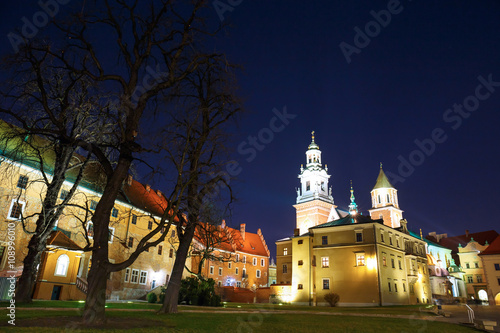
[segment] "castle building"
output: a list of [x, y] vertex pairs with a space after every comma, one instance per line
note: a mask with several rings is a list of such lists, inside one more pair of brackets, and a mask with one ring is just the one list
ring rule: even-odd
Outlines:
[[487, 292], [489, 304], [499, 306], [500, 304], [500, 236], [498, 236], [486, 249], [479, 254], [479, 255], [482, 260], [487, 286]]
[[296, 213], [296, 226], [293, 236], [276, 241], [277, 251], [277, 284], [272, 286], [272, 293], [281, 301], [306, 305], [328, 305], [325, 296], [333, 292], [340, 296], [339, 306], [367, 306], [429, 303], [431, 299], [425, 242], [409, 232], [398, 203], [397, 190], [392, 186], [381, 168], [375, 185], [371, 192], [372, 204], [369, 216], [362, 215], [358, 210], [352, 186], [348, 211], [340, 209], [334, 204], [331, 188], [328, 183], [330, 178], [327, 166], [323, 168], [320, 149], [316, 143], [313, 131], [312, 141], [306, 152], [306, 167], [301, 166], [299, 177], [302, 186], [297, 190]]

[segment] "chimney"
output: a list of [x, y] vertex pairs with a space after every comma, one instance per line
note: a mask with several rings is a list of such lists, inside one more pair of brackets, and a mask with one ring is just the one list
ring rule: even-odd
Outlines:
[[466, 237], [469, 237], [469, 230], [467, 230], [469, 229], [465, 230], [465, 233]]
[[156, 190], [157, 195], [160, 197], [162, 197], [162, 192], [160, 190]]
[[152, 187], [148, 184], [146, 184], [145, 188], [147, 192], [150, 192], [151, 188]]
[[225, 220], [222, 220], [221, 224], [221, 228], [224, 229], [226, 228], [226, 225]]
[[247, 224], [244, 223], [240, 224], [240, 232], [243, 240], [245, 240], [245, 229], [246, 225]]
[[300, 229], [299, 228], [295, 228], [294, 231], [294, 237], [295, 237], [299, 236], [300, 232]]
[[133, 176], [129, 174], [127, 177], [127, 180], [126, 181], [128, 186], [131, 186], [132, 184]]

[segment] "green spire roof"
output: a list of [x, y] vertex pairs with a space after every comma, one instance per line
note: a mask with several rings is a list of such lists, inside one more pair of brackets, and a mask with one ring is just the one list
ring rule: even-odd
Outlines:
[[312, 141], [310, 145], [308, 147], [309, 150], [314, 149], [319, 149], [319, 146], [315, 143], [314, 138], [315, 140], [315, 131], [312, 131], [311, 136], [312, 134]]
[[376, 181], [376, 183], [373, 189], [382, 188], [394, 188], [394, 187], [389, 181], [382, 168], [382, 164], [381, 163], [380, 170], [380, 171]]

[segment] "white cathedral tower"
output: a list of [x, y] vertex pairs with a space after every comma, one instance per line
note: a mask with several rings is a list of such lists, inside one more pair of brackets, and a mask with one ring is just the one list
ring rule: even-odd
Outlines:
[[329, 220], [332, 209], [335, 209], [331, 188], [328, 184], [330, 176], [327, 172], [328, 170], [327, 166], [322, 167], [321, 156], [321, 151], [315, 141], [314, 130], [312, 133], [312, 141], [306, 152], [306, 166], [301, 165], [299, 177], [301, 183], [301, 187], [297, 189], [297, 198], [295, 207], [297, 213], [296, 226], [299, 230], [300, 235], [306, 233], [310, 227], [325, 223]]

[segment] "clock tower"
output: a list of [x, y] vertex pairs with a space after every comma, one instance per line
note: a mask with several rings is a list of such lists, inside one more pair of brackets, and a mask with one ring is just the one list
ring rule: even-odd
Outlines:
[[321, 157], [321, 151], [315, 141], [314, 130], [312, 133], [312, 141], [306, 152], [306, 162], [305, 167], [301, 165], [299, 176], [301, 187], [296, 189], [297, 193], [296, 205], [293, 206], [296, 208], [296, 226], [299, 230], [299, 235], [308, 232], [308, 228], [328, 222], [332, 207], [336, 209], [332, 195], [332, 191], [328, 184], [330, 176], [327, 172], [328, 170], [327, 165], [323, 169]]

